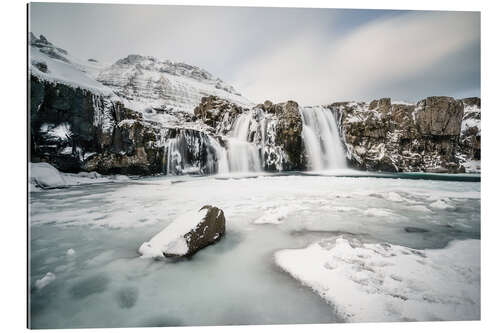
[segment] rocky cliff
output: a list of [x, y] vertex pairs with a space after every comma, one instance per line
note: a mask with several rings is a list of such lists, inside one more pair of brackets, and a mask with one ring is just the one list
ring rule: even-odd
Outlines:
[[93, 59], [81, 61], [71, 56], [67, 51], [52, 44], [44, 37], [30, 36], [30, 162], [49, 162], [64, 172], [95, 171], [104, 174], [205, 174], [257, 171], [283, 171], [345, 167], [346, 163], [357, 169], [383, 171], [480, 172], [480, 98], [457, 100], [450, 97], [429, 97], [414, 104], [393, 102], [388, 98], [366, 102], [337, 102], [326, 106], [302, 107], [293, 101], [278, 103], [267, 101], [261, 104], [251, 104], [231, 87], [198, 67], [141, 56], [129, 56], [108, 67]]
[[[126, 61], [120, 61], [107, 70], [96, 69], [95, 60], [81, 61], [72, 57], [64, 50], [55, 46], [42, 36], [38, 37], [30, 34], [30, 75], [29, 82], [30, 162], [48, 162], [65, 172], [96, 171], [105, 174], [117, 173], [147, 175], [162, 173], [190, 173], [209, 174], [218, 172], [217, 152], [220, 147], [215, 139], [208, 134], [214, 131], [195, 118], [192, 113], [180, 110], [141, 108], [133, 110], [125, 105], [133, 105], [134, 96], [121, 97], [122, 90], [111, 84], [107, 86], [96, 80], [98, 76], [112, 80], [116, 67], [125, 66], [130, 62], [138, 61], [145, 70], [153, 71], [145, 61], [157, 63], [156, 59], [141, 57], [128, 57]], [[231, 94], [239, 98], [235, 91], [199, 68], [165, 61], [158, 70], [167, 71], [186, 87], [188, 83], [194, 86], [197, 79], [204, 80], [200, 85], [207, 88], [196, 90], [197, 95], [219, 90], [224, 95]], [[129, 87], [141, 96], [149, 92], [144, 86]], [[196, 97], [184, 95], [189, 103], [195, 103]]]
[[480, 157], [480, 122], [479, 99], [456, 100], [450, 97], [429, 97], [414, 104], [392, 103], [388, 97], [367, 103], [346, 102], [342, 103], [334, 103], [328, 106], [335, 116], [342, 136], [342, 140], [345, 146], [347, 159], [353, 167], [365, 170], [377, 170], [397, 172], [403, 171], [448, 172], [465, 172], [469, 162]]

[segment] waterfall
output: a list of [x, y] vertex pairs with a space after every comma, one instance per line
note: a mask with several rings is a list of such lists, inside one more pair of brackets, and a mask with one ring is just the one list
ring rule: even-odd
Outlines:
[[171, 138], [167, 140], [165, 147], [165, 153], [166, 157], [165, 166], [165, 174], [179, 174], [183, 172], [183, 160], [181, 152], [181, 146], [179, 137], [174, 137], [176, 138]]
[[334, 118], [332, 112], [328, 109], [321, 107], [301, 107], [300, 110], [303, 122], [303, 137], [308, 159], [308, 167], [313, 170], [332, 169], [347, 168], [347, 164], [335, 119]]
[[186, 174], [205, 174], [226, 173], [230, 170], [226, 150], [220, 145], [218, 141], [205, 133], [194, 130], [174, 130], [174, 136], [164, 140], [164, 154], [163, 161], [165, 174], [175, 175]]
[[[226, 131], [215, 135], [194, 129], [171, 128], [163, 135], [161, 144], [164, 148], [163, 164], [165, 174], [173, 175], [190, 174], [198, 174], [202, 175], [240, 172], [244, 173], [253, 172], [259, 172], [263, 170], [276, 171], [287, 170], [289, 161], [287, 154], [281, 145], [276, 144], [278, 119], [276, 114], [267, 113], [260, 109], [254, 109], [238, 115], [232, 124], [228, 123]], [[347, 168], [347, 163], [334, 116], [330, 110], [322, 107], [302, 107], [300, 111], [303, 125], [302, 136], [308, 163], [308, 169], [317, 170]]]
[[215, 173], [224, 174], [229, 172], [229, 163], [227, 155], [227, 150], [221, 146], [218, 141], [209, 136], [209, 140], [211, 144], [215, 151], [215, 155], [217, 164], [217, 172]]
[[258, 147], [254, 144], [248, 141], [248, 136], [252, 122], [252, 113], [247, 113], [239, 116], [236, 120], [227, 142], [228, 144], [228, 156], [229, 172], [256, 172], [261, 171], [261, 160]]

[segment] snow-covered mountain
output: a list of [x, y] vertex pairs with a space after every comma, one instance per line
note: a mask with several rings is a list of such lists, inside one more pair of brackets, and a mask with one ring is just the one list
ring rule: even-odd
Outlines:
[[29, 52], [30, 62], [30, 70], [31, 74], [39, 78], [40, 80], [55, 83], [61, 83], [76, 88], [82, 88], [101, 95], [111, 96], [114, 95], [113, 91], [94, 79], [103, 68], [107, 65], [103, 64], [93, 59], [82, 60], [69, 54], [66, 50], [55, 45], [50, 42], [42, 35], [38, 38], [31, 32], [29, 38], [30, 48]]
[[188, 173], [207, 174], [228, 172], [301, 170], [352, 167], [365, 170], [446, 172], [480, 171], [480, 98], [457, 100], [450, 97], [429, 97], [415, 104], [394, 102], [389, 98], [366, 102], [341, 102], [323, 106], [304, 107], [292, 102], [253, 104], [234, 89], [205, 70], [191, 65], [132, 54], [108, 66], [94, 59], [80, 60], [41, 36], [30, 35], [30, 87], [31, 161], [49, 163], [66, 172], [95, 171], [107, 174], [183, 174]]
[[232, 87], [203, 69], [183, 63], [175, 62], [137, 55], [131, 55], [119, 60], [111, 66], [105, 69], [98, 75], [97, 80], [112, 89], [118, 95], [123, 98], [127, 107], [134, 110], [147, 112], [178, 111], [191, 112], [200, 102], [202, 97], [212, 95], [218, 96], [241, 105], [247, 105], [252, 104]]
[[83, 60], [69, 54], [66, 50], [51, 43], [42, 35], [38, 38], [30, 32], [30, 70], [32, 74], [45, 81], [62, 83], [74, 87], [79, 87], [103, 95], [118, 99], [129, 109], [145, 114], [146, 118], [168, 124], [170, 117], [161, 116], [166, 113], [179, 112], [193, 113], [194, 108], [199, 105], [202, 97], [213, 95], [230, 101], [243, 106], [250, 106], [254, 104], [244, 97], [231, 86], [227, 84], [207, 71], [198, 67], [183, 63], [157, 59], [153, 57], [138, 55], [130, 55], [117, 61], [111, 65], [100, 62], [94, 59]]

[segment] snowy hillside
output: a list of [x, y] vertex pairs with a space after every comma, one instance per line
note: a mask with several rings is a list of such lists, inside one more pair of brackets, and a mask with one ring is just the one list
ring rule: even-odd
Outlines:
[[194, 108], [200, 103], [202, 97], [212, 95], [218, 96], [244, 106], [252, 104], [233, 88], [206, 71], [197, 67], [182, 63], [178, 63], [167, 60], [159, 60], [153, 57], [147, 57], [139, 55], [129, 55], [102, 71], [96, 80], [109, 87], [118, 95], [124, 98], [125, 106], [134, 110], [155, 113], [183, 111], [192, 113]]
[[111, 96], [113, 94], [112, 90], [95, 80], [95, 76], [106, 66], [92, 59], [83, 61], [70, 55], [67, 51], [50, 43], [42, 34], [39, 39], [32, 33], [30, 33], [30, 73], [44, 81], [62, 83], [75, 88], [79, 87], [101, 95]]
[[127, 108], [144, 113], [146, 119], [158, 121], [166, 125], [177, 120], [167, 113], [183, 112], [192, 113], [194, 108], [200, 103], [202, 97], [212, 95], [218, 96], [243, 106], [249, 106], [253, 104], [233, 88], [203, 69], [186, 64], [137, 55], [130, 55], [111, 65], [92, 59], [82, 60], [69, 54], [66, 50], [51, 43], [42, 35], [38, 38], [30, 32], [30, 73], [44, 81], [62, 83], [75, 88], [82, 88], [100, 95], [109, 96], [114, 100], [120, 99]]

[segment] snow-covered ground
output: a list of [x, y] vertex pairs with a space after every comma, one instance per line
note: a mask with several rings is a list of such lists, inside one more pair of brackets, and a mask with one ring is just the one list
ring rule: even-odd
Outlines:
[[[344, 321], [479, 319], [480, 182], [470, 182], [307, 175], [271, 176], [260, 174], [253, 177], [166, 177], [146, 178], [126, 183], [108, 183], [60, 188], [30, 193], [30, 279], [32, 287], [30, 305], [33, 327], [99, 327], [295, 323], [318, 323]], [[177, 261], [140, 258], [137, 248], [185, 213], [197, 210], [207, 203], [222, 208], [226, 218], [226, 235], [221, 241], [198, 252], [191, 259]], [[330, 285], [333, 280], [345, 287], [340, 291]], [[50, 281], [42, 288], [37, 288], [37, 281]]]
[[386, 243], [366, 244], [357, 240], [339, 237], [321, 241], [304, 249], [286, 250], [279, 251], [276, 255], [277, 264], [335, 306], [338, 314], [347, 321], [358, 322], [396, 321], [471, 320], [480, 319], [480, 240], [467, 240], [453, 241], [445, 249], [429, 250], [415, 250], [411, 248]]
[[96, 172], [64, 173], [60, 172], [54, 167], [48, 163], [42, 163], [29, 163], [29, 191], [34, 192], [41, 191], [45, 189], [58, 188], [86, 184], [91, 184], [115, 182], [125, 182], [130, 181], [130, 177], [123, 175], [119, 175], [103, 176]]

